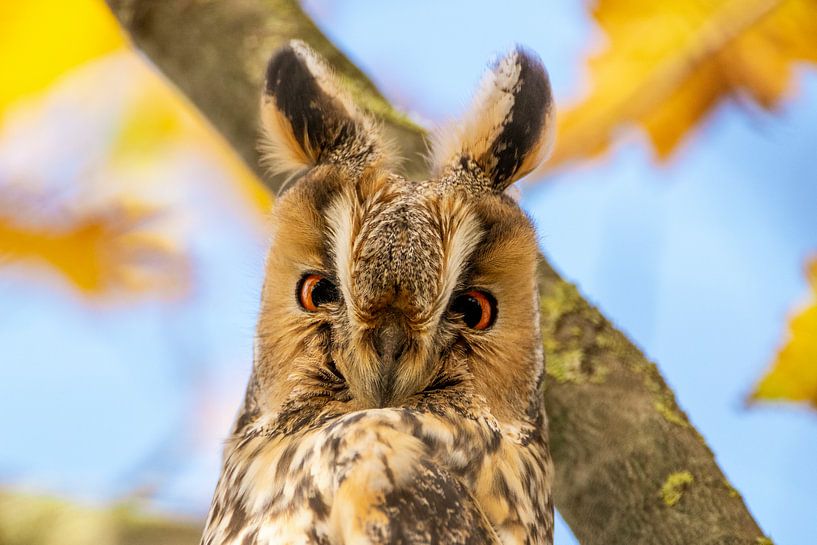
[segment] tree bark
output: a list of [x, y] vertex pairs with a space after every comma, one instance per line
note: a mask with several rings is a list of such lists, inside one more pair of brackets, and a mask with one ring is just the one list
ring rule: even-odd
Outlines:
[[[556, 505], [583, 545], [758, 544], [768, 543], [743, 501], [721, 472], [705, 442], [678, 407], [673, 394], [654, 365], [542, 258], [539, 272], [543, 341], [549, 378], [545, 393], [556, 472], [555, 493]], [[265, 63], [270, 54], [287, 40], [298, 37], [316, 48], [338, 69], [362, 106], [377, 115], [399, 142], [407, 159], [403, 172], [411, 177], [424, 175], [419, 153], [424, 149], [425, 132], [393, 109], [366, 77], [323, 36], [294, 0], [108, 0], [110, 6], [137, 46], [180, 88], [227, 139], [255, 172], [275, 190], [277, 181], [268, 179], [259, 166], [256, 148], [257, 111]]]

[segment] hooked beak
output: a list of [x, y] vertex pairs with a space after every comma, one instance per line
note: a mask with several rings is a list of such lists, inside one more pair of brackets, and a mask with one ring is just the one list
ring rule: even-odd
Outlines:
[[357, 406], [362, 409], [392, 407], [398, 407], [412, 396], [423, 391], [432, 380], [436, 368], [421, 337], [417, 337], [403, 314], [395, 312], [383, 316], [375, 326], [358, 330], [359, 337], [349, 345], [350, 350], [340, 359], [340, 368]]
[[374, 393], [375, 401], [378, 407], [386, 407], [396, 403], [402, 397], [407, 394], [400, 379], [400, 364], [405, 353], [408, 341], [408, 337], [403, 327], [394, 321], [393, 321], [375, 331], [372, 339], [374, 351], [379, 360], [379, 373], [374, 385]]

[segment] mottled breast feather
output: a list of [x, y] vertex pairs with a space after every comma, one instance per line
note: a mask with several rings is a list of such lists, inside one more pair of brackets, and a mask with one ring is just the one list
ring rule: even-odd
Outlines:
[[472, 412], [474, 399], [451, 391], [459, 399], [447, 400], [448, 393], [427, 396], [413, 407], [363, 410], [335, 418], [324, 415], [295, 435], [284, 432], [286, 425], [271, 429], [251, 428], [231, 441], [202, 543], [209, 545], [287, 543], [331, 544], [338, 543], [399, 544], [524, 544], [549, 543], [553, 525], [552, 502], [549, 488], [552, 472], [545, 436], [540, 432], [542, 421], [519, 428], [502, 426], [489, 415]]

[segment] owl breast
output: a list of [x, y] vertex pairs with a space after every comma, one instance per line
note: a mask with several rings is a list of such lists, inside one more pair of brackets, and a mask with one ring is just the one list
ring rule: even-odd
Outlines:
[[370, 409], [348, 414], [322, 427], [303, 432], [298, 438], [251, 434], [239, 440], [229, 456], [218, 488], [203, 544], [265, 544], [404, 543], [408, 545], [431, 543], [501, 543], [505, 545], [545, 543], [552, 528], [549, 491], [550, 461], [543, 437], [532, 427], [503, 427], [488, 415], [464, 414], [458, 410], [428, 411], [418, 408]]

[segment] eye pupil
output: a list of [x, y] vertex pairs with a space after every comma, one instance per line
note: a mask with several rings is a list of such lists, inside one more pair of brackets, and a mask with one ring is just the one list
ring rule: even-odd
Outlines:
[[463, 314], [463, 320], [469, 327], [473, 328], [480, 322], [482, 315], [482, 308], [475, 297], [466, 295], [457, 300], [454, 306], [455, 312]]
[[452, 305], [451, 310], [457, 314], [460, 314], [465, 325], [472, 329], [479, 330], [484, 330], [490, 327], [494, 323], [496, 315], [496, 301], [491, 295], [485, 292], [477, 290], [471, 290], [456, 298]]
[[312, 301], [315, 306], [320, 306], [323, 304], [334, 302], [338, 300], [338, 292], [336, 287], [330, 281], [325, 278], [323, 278], [317, 282], [312, 289]]
[[315, 312], [322, 305], [338, 301], [340, 296], [336, 287], [330, 280], [323, 276], [318, 274], [307, 274], [301, 280], [297, 291], [299, 302], [302, 308], [310, 312]]

